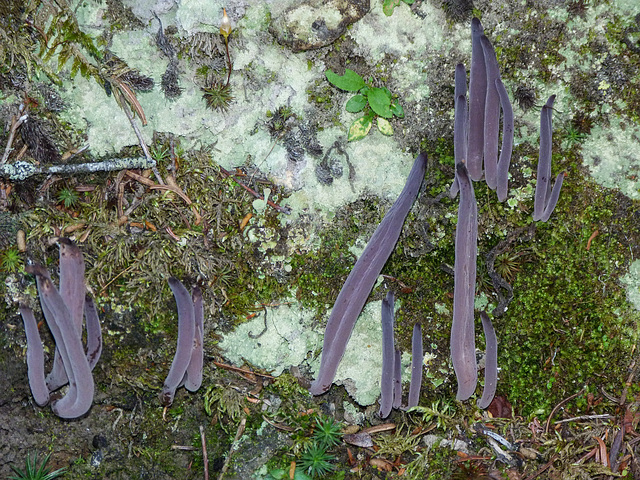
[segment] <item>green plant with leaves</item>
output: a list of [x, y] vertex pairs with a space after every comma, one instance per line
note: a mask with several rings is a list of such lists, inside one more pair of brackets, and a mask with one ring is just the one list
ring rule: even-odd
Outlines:
[[326, 448], [330, 448], [340, 443], [342, 435], [342, 427], [340, 423], [335, 421], [333, 418], [328, 417], [324, 419], [320, 418], [316, 418], [316, 427], [313, 436], [313, 438], [317, 444], [325, 447]]
[[14, 247], [5, 250], [0, 257], [0, 264], [2, 271], [9, 272], [15, 272], [21, 264], [22, 261], [18, 249]]
[[349, 130], [348, 140], [350, 141], [362, 139], [368, 134], [375, 120], [379, 131], [385, 135], [393, 135], [393, 129], [389, 120], [394, 116], [400, 118], [404, 118], [404, 112], [398, 101], [386, 87], [374, 87], [370, 78], [368, 83], [358, 74], [352, 70], [346, 68], [344, 75], [340, 76], [329, 69], [326, 73], [327, 80], [339, 89], [356, 93], [346, 104], [345, 109], [351, 113], [358, 113], [363, 112], [363, 116], [354, 121]]
[[406, 411], [410, 413], [414, 412], [422, 415], [422, 420], [427, 423], [434, 422], [438, 428], [446, 429], [447, 424], [452, 424], [455, 411], [451, 404], [444, 402], [440, 403], [440, 399], [436, 401], [432, 403], [431, 407], [421, 406], [412, 407]]
[[150, 150], [150, 154], [153, 159], [159, 164], [165, 161], [169, 158], [169, 149], [163, 145], [153, 145]]
[[49, 452], [45, 457], [41, 464], [38, 466], [37, 454], [34, 455], [32, 460], [28, 453], [25, 464], [25, 469], [21, 470], [13, 466], [10, 466], [16, 475], [8, 478], [11, 480], [49, 480], [61, 477], [67, 468], [63, 468], [50, 472], [46, 465], [51, 455]]
[[391, 16], [393, 13], [394, 9], [402, 3], [404, 3], [408, 5], [412, 5], [415, 1], [416, 0], [383, 0], [383, 11], [387, 16]]
[[57, 195], [58, 203], [62, 204], [66, 208], [71, 208], [77, 205], [79, 198], [79, 194], [75, 189], [66, 187], [60, 190]]
[[304, 473], [313, 477], [323, 477], [334, 469], [334, 465], [330, 462], [336, 458], [327, 452], [327, 448], [323, 445], [316, 443], [312, 443], [304, 452], [297, 464]]

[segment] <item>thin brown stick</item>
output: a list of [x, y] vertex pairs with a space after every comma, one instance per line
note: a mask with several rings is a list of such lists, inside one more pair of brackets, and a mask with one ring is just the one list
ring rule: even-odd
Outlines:
[[554, 415], [557, 411], [560, 408], [565, 404], [582, 394], [584, 392], [585, 388], [583, 387], [580, 391], [563, 400], [554, 407], [547, 420], [545, 428], [545, 434], [548, 434], [550, 425], [550, 423]]
[[630, 373], [624, 387], [619, 400], [619, 405], [622, 406], [626, 402], [627, 392], [639, 370], [640, 370], [640, 357], [635, 360], [634, 364], [632, 364]]
[[275, 428], [281, 430], [289, 432], [293, 432], [295, 430], [287, 425], [284, 424], [278, 423], [277, 423], [269, 419], [264, 415], [263, 416], [264, 420]]
[[558, 454], [556, 452], [546, 464], [541, 467], [535, 472], [524, 479], [525, 480], [533, 480], [537, 477], [552, 465], [556, 458], [557, 458]]
[[152, 169], [157, 180], [159, 185], [164, 185], [165, 183], [160, 174], [156, 166], [155, 167], [155, 162], [151, 156], [148, 147], [145, 142], [139, 129], [131, 113], [125, 104], [122, 109], [127, 117], [138, 139], [140, 145], [147, 160], [154, 165]]
[[217, 366], [221, 368], [222, 368], [240, 373], [254, 375], [267, 378], [275, 378], [273, 376], [252, 371], [245, 369], [240, 368], [214, 361], [212, 363]]
[[246, 418], [244, 415], [242, 418], [235, 437], [224, 464], [219, 475], [218, 480], [222, 480], [225, 474], [229, 467], [232, 456], [235, 452], [237, 443], [241, 437], [244, 432], [246, 424]]
[[147, 186], [152, 189], [157, 190], [171, 191], [183, 199], [184, 202], [191, 207], [193, 213], [196, 218], [195, 225], [200, 225], [202, 218], [193, 204], [191, 200], [182, 189], [174, 185], [164, 185], [166, 184], [159, 185], [155, 183], [150, 179], [141, 175], [135, 173], [131, 171], [127, 170], [126, 175], [135, 180]]
[[605, 419], [614, 418], [614, 416], [609, 414], [598, 414], [594, 415], [586, 415], [560, 420], [553, 423], [556, 425], [576, 421], [592, 420], [597, 419]]
[[206, 440], [205, 435], [204, 428], [201, 424], [199, 427], [201, 439], [202, 449], [203, 454], [204, 474], [204, 480], [208, 480], [209, 478], [208, 459], [206, 445]]
[[370, 427], [362, 430], [361, 432], [363, 433], [367, 433], [371, 434], [380, 433], [380, 432], [392, 430], [396, 428], [396, 424], [390, 423], [386, 423], [379, 425]]
[[[231, 177], [236, 183], [256, 198], [260, 200], [264, 200], [263, 196], [240, 181], [228, 171], [221, 167], [219, 167], [222, 174], [227, 177]], [[279, 212], [289, 215], [288, 214], [292, 213], [287, 208], [279, 206], [272, 201], [267, 199], [267, 204]]]
[[5, 164], [12, 150], [12, 146], [16, 131], [27, 119], [28, 115], [26, 113], [18, 118], [12, 116], [12, 123], [9, 135], [3, 156], [1, 160], [0, 159], [0, 164]]

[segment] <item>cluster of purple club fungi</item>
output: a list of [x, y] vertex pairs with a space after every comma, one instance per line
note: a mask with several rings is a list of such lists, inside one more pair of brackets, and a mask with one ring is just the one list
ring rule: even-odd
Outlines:
[[[506, 200], [508, 192], [508, 175], [512, 151], [514, 131], [513, 110], [506, 90], [501, 80], [495, 52], [478, 19], [474, 18], [471, 25], [472, 41], [472, 56], [467, 100], [466, 70], [463, 64], [456, 65], [455, 74], [454, 154], [457, 171], [449, 193], [453, 199], [460, 192], [455, 244], [453, 318], [450, 339], [451, 357], [458, 384], [457, 400], [466, 401], [476, 392], [478, 367], [476, 359], [474, 309], [476, 278], [478, 217], [473, 182], [484, 179], [490, 189], [495, 190], [499, 201]], [[426, 168], [426, 155], [422, 152], [416, 159], [403, 190], [374, 233], [341, 289], [327, 323], [319, 372], [310, 389], [312, 395], [320, 395], [330, 388], [356, 321], [380, 273], [399, 237], [406, 217], [420, 189]], [[551, 189], [552, 109], [555, 96], [551, 96], [542, 109], [540, 124], [540, 147], [534, 203], [533, 220], [547, 222], [557, 203], [564, 175], [560, 173]], [[381, 384], [380, 416], [384, 418], [401, 405], [401, 390], [399, 366], [400, 351], [394, 350], [393, 329], [393, 296], [389, 294], [382, 304], [383, 362]], [[495, 394], [498, 375], [496, 334], [487, 312], [480, 312], [486, 342], [485, 363], [485, 382], [482, 396], [477, 403], [479, 408], [488, 408]], [[407, 407], [418, 405], [423, 355], [420, 324], [414, 328], [412, 346], [412, 373]], [[502, 122], [502, 144], [499, 150], [500, 126]]]
[[[41, 264], [29, 265], [25, 270], [35, 276], [42, 310], [56, 345], [52, 369], [45, 377], [44, 351], [33, 309], [25, 305], [20, 305], [27, 341], [27, 362], [29, 383], [36, 405], [43, 406], [51, 402], [52, 411], [61, 418], [70, 419], [81, 417], [90, 410], [94, 395], [93, 369], [99, 360], [102, 349], [102, 338], [99, 317], [93, 300], [86, 292], [84, 276], [85, 267], [83, 257], [79, 248], [66, 238], [59, 238], [60, 253], [59, 290], [55, 287], [48, 272]], [[169, 284], [175, 296], [178, 310], [178, 338], [176, 352], [160, 397], [164, 406], [172, 404], [176, 389], [183, 385], [190, 391], [196, 391], [202, 383], [203, 351], [203, 304], [200, 289], [195, 288], [192, 296], [176, 278], [169, 278]], [[86, 347], [82, 345], [83, 315], [85, 319]], [[60, 396], [54, 392], [68, 384], [66, 394]]]
[[[465, 66], [459, 63], [455, 71], [454, 153], [456, 164], [456, 175], [450, 191], [452, 198], [460, 194], [455, 244], [453, 319], [451, 331], [451, 356], [458, 383], [457, 400], [466, 400], [474, 394], [477, 386], [477, 367], [475, 347], [474, 314], [477, 250], [477, 208], [472, 182], [484, 179], [502, 202], [506, 199], [508, 190], [508, 173], [513, 142], [513, 113], [507, 92], [500, 78], [495, 51], [483, 31], [480, 21], [474, 18], [472, 22], [472, 57], [468, 102]], [[42, 407], [51, 401], [52, 412], [63, 418], [76, 418], [85, 414], [91, 407], [94, 391], [92, 371], [101, 355], [102, 342], [99, 319], [93, 300], [85, 292], [83, 254], [69, 239], [60, 238], [60, 289], [56, 289], [46, 269], [39, 264], [26, 267], [36, 278], [43, 313], [56, 343], [55, 355], [51, 372], [45, 377], [43, 348], [33, 311], [28, 306], [20, 305], [27, 338], [27, 358], [29, 382], [35, 402]], [[406, 217], [420, 191], [427, 164], [427, 155], [422, 153], [417, 156], [404, 188], [376, 230], [345, 282], [337, 298], [326, 326], [319, 372], [309, 391], [319, 396], [330, 388], [356, 321], [381, 271], [399, 238]], [[178, 336], [176, 353], [159, 399], [164, 406], [172, 404], [176, 389], [183, 385], [190, 391], [197, 391], [202, 381], [203, 353], [203, 305], [201, 289], [195, 288], [191, 295], [177, 278], [168, 280], [178, 307]], [[401, 408], [402, 402], [400, 351], [394, 347], [394, 297], [390, 292], [382, 303], [383, 361], [381, 384], [380, 416], [385, 418], [393, 408]], [[540, 147], [533, 219], [547, 222], [558, 200], [564, 173], [559, 174], [552, 190], [551, 185], [552, 109], [555, 96], [551, 96], [542, 109], [540, 125]], [[479, 408], [487, 408], [493, 399], [497, 383], [497, 338], [488, 315], [480, 311], [486, 342], [484, 395], [478, 401]], [[417, 406], [420, 394], [423, 354], [421, 325], [415, 324], [412, 341], [412, 371], [407, 407]], [[69, 387], [64, 396], [52, 400], [52, 393], [68, 383]], [[82, 345], [83, 313], [86, 320], [87, 346]], [[502, 145], [498, 156], [500, 113], [502, 111]]]

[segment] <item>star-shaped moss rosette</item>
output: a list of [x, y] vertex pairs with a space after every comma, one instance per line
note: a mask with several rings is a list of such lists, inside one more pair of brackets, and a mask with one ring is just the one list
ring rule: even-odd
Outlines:
[[327, 80], [339, 89], [351, 92], [357, 92], [346, 104], [345, 109], [351, 113], [364, 112], [364, 115], [353, 122], [349, 129], [348, 141], [363, 139], [368, 134], [375, 119], [379, 131], [383, 134], [389, 136], [393, 134], [393, 128], [389, 121], [393, 116], [404, 118], [404, 112], [398, 101], [386, 87], [375, 87], [370, 85], [371, 80], [367, 83], [359, 74], [349, 69], [345, 69], [345, 74], [341, 76], [328, 69], [326, 73]]

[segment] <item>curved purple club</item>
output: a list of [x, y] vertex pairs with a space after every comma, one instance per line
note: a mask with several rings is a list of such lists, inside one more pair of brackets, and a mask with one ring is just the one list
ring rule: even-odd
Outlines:
[[390, 413], [393, 405], [394, 395], [394, 365], [395, 361], [394, 324], [394, 295], [390, 291], [382, 301], [381, 312], [382, 340], [382, 360], [381, 393], [379, 416], [385, 419]]
[[203, 352], [203, 312], [202, 295], [200, 289], [195, 288], [192, 296], [178, 279], [171, 277], [168, 283], [175, 297], [178, 313], [178, 335], [176, 351], [171, 366], [160, 395], [160, 400], [163, 405], [167, 406], [172, 405], [176, 389], [183, 385], [190, 391], [195, 391], [200, 387], [202, 380]]
[[452, 361], [458, 384], [457, 400], [466, 400], [474, 393], [477, 382], [477, 365], [475, 355], [474, 311], [474, 299], [476, 276], [477, 246], [477, 206], [472, 183], [464, 163], [458, 163], [457, 168], [457, 175], [460, 188], [460, 198], [455, 243], [453, 318], [450, 341]]
[[497, 384], [498, 375], [497, 356], [497, 337], [492, 324], [488, 316], [485, 312], [480, 312], [486, 342], [485, 365], [485, 379], [482, 398], [478, 400], [477, 404], [478, 408], [485, 409], [490, 405], [495, 395]]
[[542, 107], [540, 121], [540, 148], [538, 165], [537, 170], [537, 180], [535, 192], [533, 221], [548, 221], [558, 201], [564, 177], [564, 172], [558, 174], [552, 190], [550, 185], [551, 175], [552, 147], [552, 112], [555, 95], [551, 95], [546, 104]]
[[[35, 318], [31, 309], [21, 304], [20, 310], [24, 321], [28, 344], [27, 355], [29, 382], [36, 403], [41, 406], [47, 404], [51, 392], [69, 382], [69, 388], [64, 397], [52, 403], [52, 409], [55, 414], [63, 418], [76, 418], [85, 414], [90, 408], [93, 400], [94, 384], [91, 371], [99, 359], [102, 347], [102, 340], [99, 319], [92, 299], [85, 295], [84, 274], [84, 262], [81, 251], [68, 239], [60, 238], [60, 291], [55, 288], [46, 269], [39, 264], [28, 266], [26, 271], [36, 276], [37, 284], [43, 313], [56, 343], [56, 351], [52, 370], [45, 380], [44, 373], [44, 356]], [[86, 353], [82, 343], [82, 327], [83, 311], [86, 317], [87, 344]]]
[[396, 201], [384, 217], [345, 282], [337, 298], [326, 327], [321, 362], [318, 376], [309, 389], [313, 395], [319, 395], [327, 391], [333, 382], [338, 366], [343, 356], [350, 336], [356, 321], [372, 289], [379, 274], [390, 255], [400, 235], [404, 221], [417, 195], [423, 180], [428, 156], [424, 152], [417, 156], [404, 188]]

